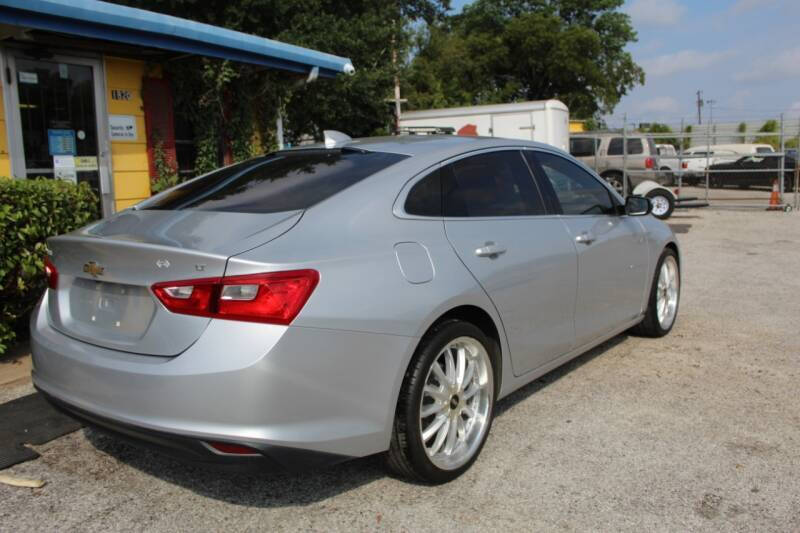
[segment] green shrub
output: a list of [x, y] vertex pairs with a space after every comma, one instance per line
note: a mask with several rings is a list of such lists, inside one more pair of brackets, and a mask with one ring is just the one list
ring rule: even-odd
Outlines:
[[42, 179], [24, 180], [0, 178], [0, 355], [15, 341], [17, 332], [25, 328], [28, 315], [44, 289], [43, 262], [46, 250], [45, 241], [48, 237], [69, 232], [99, 217], [98, 199], [86, 182], [78, 185], [63, 181]]

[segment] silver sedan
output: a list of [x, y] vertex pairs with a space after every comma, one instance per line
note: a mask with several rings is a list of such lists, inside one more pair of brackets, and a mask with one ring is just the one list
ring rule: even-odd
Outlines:
[[676, 321], [680, 287], [679, 248], [671, 230], [651, 215], [648, 200], [632, 196], [625, 201], [589, 168], [554, 147], [522, 141], [443, 136], [341, 140], [329, 144], [276, 152], [206, 174], [78, 231], [50, 239], [46, 273], [49, 287], [31, 318], [35, 386], [56, 405], [85, 422], [189, 460], [250, 468], [258, 464], [287, 469], [316, 466], [383, 452], [391, 469], [403, 476], [436, 483], [455, 479], [477, 459], [489, 433], [496, 401], [601, 342], [631, 328], [644, 336], [665, 336]]

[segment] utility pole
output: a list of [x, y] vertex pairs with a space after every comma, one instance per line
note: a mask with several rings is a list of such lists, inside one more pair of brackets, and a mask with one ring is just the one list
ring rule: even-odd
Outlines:
[[703, 106], [702, 91], [698, 90], [696, 94], [697, 96], [697, 108], [698, 124], [702, 124], [702, 116], [701, 111]]
[[395, 118], [395, 134], [399, 131], [401, 115], [401, 104], [407, 102], [407, 99], [401, 98], [400, 91], [400, 83], [398, 74], [396, 37], [393, 35], [391, 40], [392, 52], [392, 66], [395, 71], [394, 80], [394, 98], [385, 99], [386, 102], [394, 104]]

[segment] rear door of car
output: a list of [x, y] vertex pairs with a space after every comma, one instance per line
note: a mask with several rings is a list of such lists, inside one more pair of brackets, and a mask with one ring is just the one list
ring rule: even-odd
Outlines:
[[642, 313], [649, 275], [649, 251], [643, 226], [637, 219], [622, 214], [615, 199], [600, 179], [592, 175], [578, 165], [557, 154], [543, 151], [526, 151], [525, 153], [536, 173], [540, 189], [547, 195], [554, 195], [562, 212], [561, 219], [570, 235], [570, 239], [578, 255], [577, 297], [575, 315], [576, 345], [581, 346], [631, 321]]
[[577, 253], [561, 221], [547, 206], [519, 149], [505, 149], [484, 152], [450, 161], [441, 167], [441, 173], [444, 225], [447, 237], [460, 259], [488, 294], [500, 315], [507, 336], [514, 373], [519, 375], [536, 368], [569, 351], [574, 345], [574, 327], [573, 320], [577, 271]]

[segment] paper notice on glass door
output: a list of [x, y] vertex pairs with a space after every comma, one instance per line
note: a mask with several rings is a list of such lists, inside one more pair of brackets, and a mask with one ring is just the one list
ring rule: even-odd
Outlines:
[[75, 164], [75, 157], [70, 155], [58, 155], [53, 157], [54, 178], [77, 183], [77, 172]]

